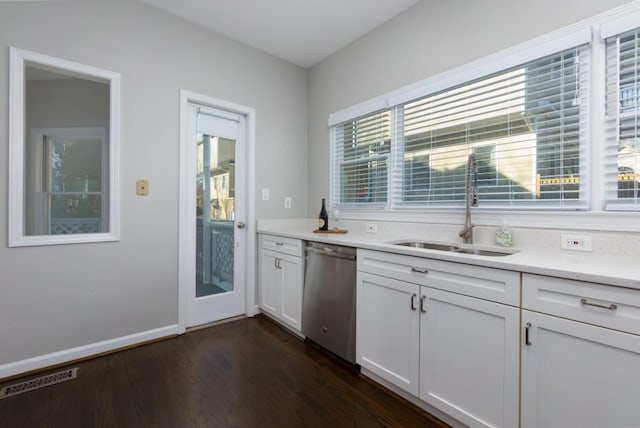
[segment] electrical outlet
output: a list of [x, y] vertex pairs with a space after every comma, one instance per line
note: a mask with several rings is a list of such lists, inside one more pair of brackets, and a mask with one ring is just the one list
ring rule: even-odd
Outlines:
[[378, 232], [377, 224], [373, 223], [367, 223], [366, 226], [366, 233], [370, 233], [374, 234]]
[[586, 235], [575, 235], [563, 234], [561, 237], [561, 248], [566, 250], [579, 251], [592, 252], [592, 236]]
[[285, 197], [284, 200], [284, 208], [286, 209], [290, 209], [292, 205], [292, 198], [290, 197]]
[[141, 179], [136, 181], [136, 194], [139, 196], [148, 196], [149, 194], [149, 181], [145, 179]]

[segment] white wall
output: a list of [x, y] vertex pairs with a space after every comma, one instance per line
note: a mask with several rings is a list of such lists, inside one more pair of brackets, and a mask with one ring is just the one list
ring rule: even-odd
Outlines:
[[[256, 199], [257, 217], [300, 217], [306, 213], [306, 144], [307, 74], [305, 70], [199, 28], [138, 2], [114, 0], [107, 2], [0, 2], [0, 172], [0, 226], [0, 292], [0, 365], [32, 357], [177, 323], [178, 283], [179, 89], [185, 89], [256, 108], [256, 189], [270, 187], [272, 200], [266, 203]], [[7, 248], [8, 54], [9, 45], [118, 72], [122, 75], [122, 124], [121, 129], [122, 237], [121, 242], [20, 248]], [[150, 197], [135, 196], [135, 181], [140, 178], [150, 179]], [[282, 200], [285, 195], [293, 197], [293, 208], [285, 211]]]
[[329, 197], [329, 131], [327, 123], [328, 116], [332, 113], [499, 51], [629, 2], [629, 0], [483, 0], [425, 0], [313, 67], [309, 74], [309, 100], [308, 163], [309, 169], [308, 216], [317, 216], [321, 197]]

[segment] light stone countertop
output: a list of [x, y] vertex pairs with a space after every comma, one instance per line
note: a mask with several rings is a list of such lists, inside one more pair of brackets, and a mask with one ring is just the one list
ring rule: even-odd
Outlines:
[[[397, 227], [379, 231], [375, 234], [365, 233], [363, 226], [354, 223], [347, 234], [313, 233], [315, 220], [260, 220], [258, 224], [258, 233], [268, 234], [292, 238], [394, 253], [460, 263], [590, 282], [636, 289], [640, 289], [640, 256], [635, 253], [635, 249], [616, 252], [598, 251], [594, 242], [594, 252], [578, 252], [559, 249], [559, 234], [556, 240], [545, 231], [536, 231], [533, 237], [524, 240], [525, 231], [514, 231], [517, 253], [505, 256], [485, 256], [415, 248], [393, 245], [386, 242], [407, 239], [449, 243], [459, 243], [455, 233], [459, 226], [451, 225], [435, 225], [407, 228]], [[524, 236], [521, 241], [527, 245], [518, 246], [518, 232]], [[493, 249], [481, 241], [477, 248]], [[635, 239], [631, 243], [634, 247], [640, 239]], [[483, 232], [478, 229], [478, 235], [482, 236]]]

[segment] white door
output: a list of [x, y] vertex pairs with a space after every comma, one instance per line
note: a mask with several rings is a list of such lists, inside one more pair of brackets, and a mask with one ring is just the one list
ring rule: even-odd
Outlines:
[[278, 267], [278, 257], [280, 254], [265, 250], [261, 250], [259, 258], [259, 269], [261, 281], [260, 282], [261, 288], [260, 292], [261, 300], [261, 309], [276, 317], [280, 317], [281, 310], [282, 284], [282, 272]]
[[278, 266], [282, 272], [282, 319], [293, 328], [299, 331], [301, 327], [302, 294], [304, 278], [302, 258], [284, 254], [279, 256]]
[[418, 303], [420, 289], [418, 285], [363, 272], [357, 272], [356, 351], [357, 361], [361, 366], [391, 383], [416, 396], [419, 390], [418, 380], [419, 372], [419, 326]]
[[420, 333], [420, 398], [471, 427], [518, 427], [519, 366], [518, 362], [519, 340], [519, 308], [518, 308], [422, 286]]
[[192, 181], [187, 192], [189, 196], [187, 206], [180, 207], [188, 226], [186, 230], [188, 245], [181, 251], [186, 251], [185, 259], [190, 267], [189, 274], [184, 277], [189, 291], [187, 302], [187, 327], [195, 326], [245, 314], [245, 294], [246, 290], [245, 261], [246, 234], [244, 228], [246, 216], [246, 132], [245, 117], [237, 114], [188, 103], [188, 174]]
[[630, 334], [573, 321], [522, 310], [523, 334], [522, 359], [522, 427], [565, 427], [569, 428], [640, 427], [640, 336]]

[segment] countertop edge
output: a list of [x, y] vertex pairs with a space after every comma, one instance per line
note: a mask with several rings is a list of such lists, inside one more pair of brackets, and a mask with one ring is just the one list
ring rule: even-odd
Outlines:
[[[512, 255], [496, 257], [454, 253], [434, 250], [412, 248], [399, 246], [386, 243], [387, 241], [416, 238], [403, 236], [383, 237], [373, 235], [369, 237], [364, 237], [360, 234], [344, 234], [316, 233], [299, 230], [274, 229], [268, 228], [258, 228], [258, 233], [317, 242], [355, 247], [365, 249], [472, 265], [568, 279], [634, 289], [640, 289], [640, 278], [637, 279], [613, 274], [615, 267], [608, 267], [597, 273], [598, 265], [595, 261], [602, 260], [598, 256], [590, 254], [568, 254], [560, 252], [551, 255], [547, 252], [542, 253], [533, 249], [516, 249], [520, 251]], [[567, 268], [566, 264], [562, 265], [563, 257], [576, 265], [574, 269]], [[585, 263], [591, 268], [591, 272], [585, 271]], [[542, 259], [542, 263], [532, 261], [537, 258]]]

